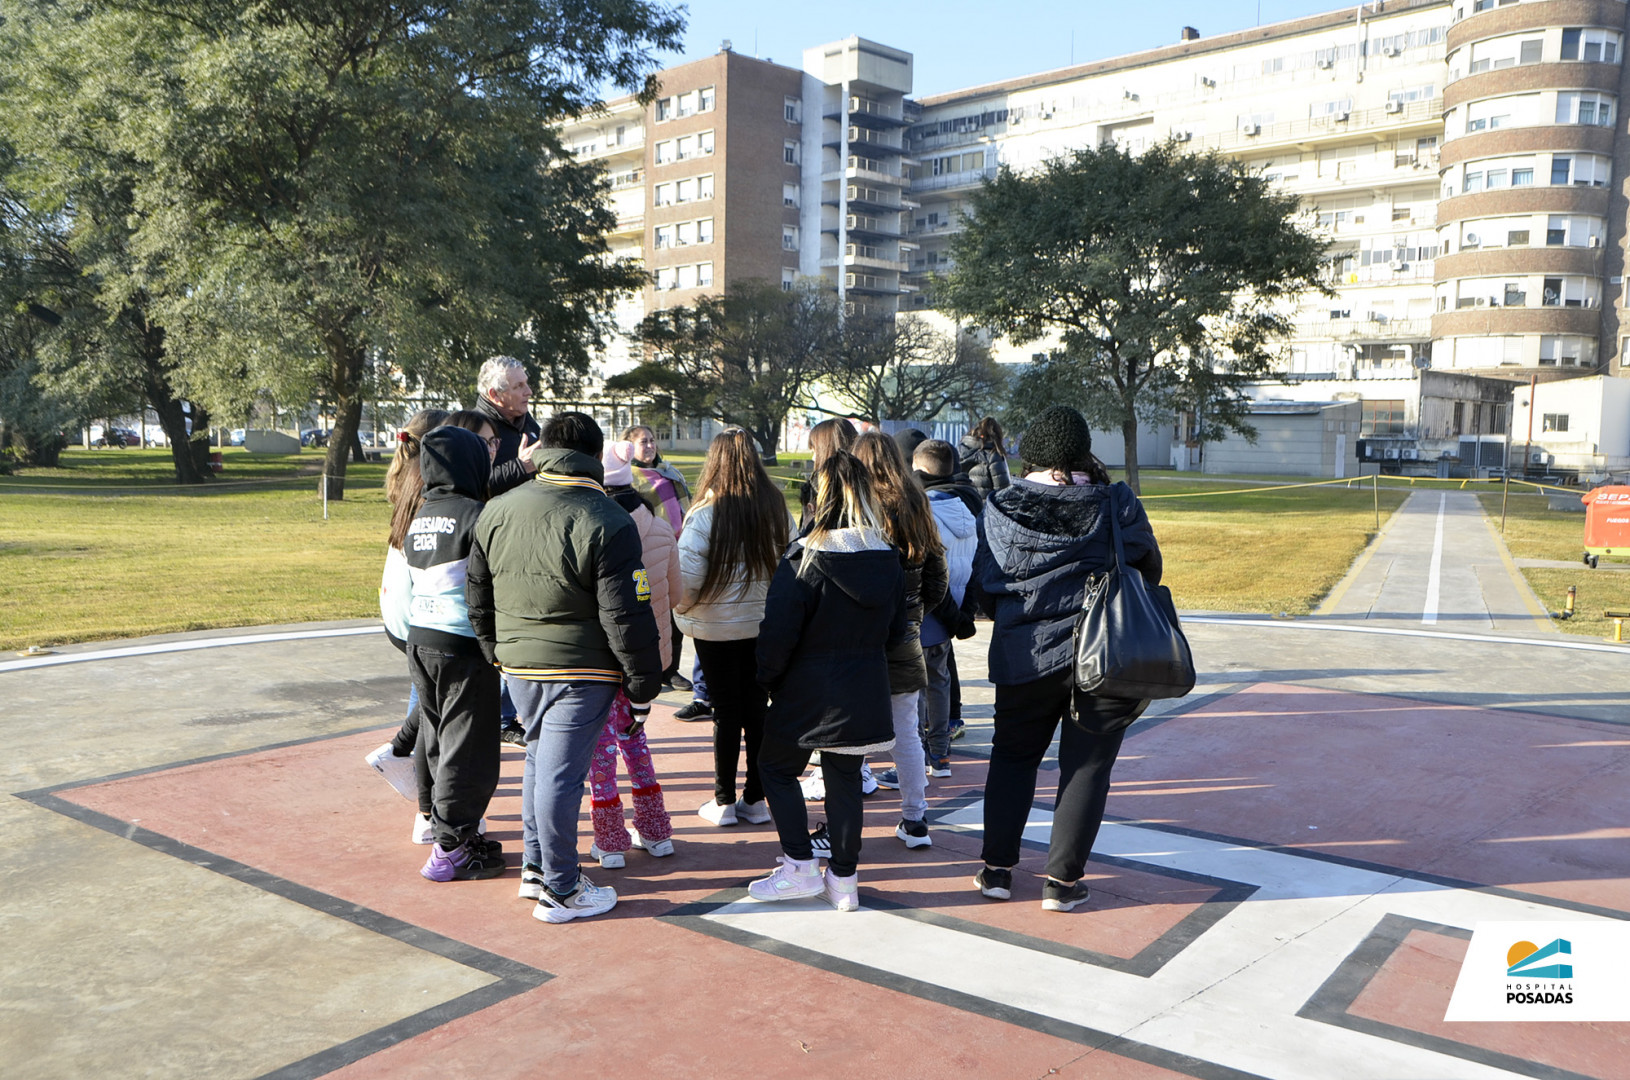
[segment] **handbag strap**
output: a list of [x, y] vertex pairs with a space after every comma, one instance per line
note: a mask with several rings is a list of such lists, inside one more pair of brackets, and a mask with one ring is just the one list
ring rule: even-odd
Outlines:
[[1118, 571], [1124, 571], [1125, 567], [1124, 548], [1117, 504], [1117, 494], [1120, 484], [1115, 484], [1110, 487], [1108, 500], [1114, 551]]

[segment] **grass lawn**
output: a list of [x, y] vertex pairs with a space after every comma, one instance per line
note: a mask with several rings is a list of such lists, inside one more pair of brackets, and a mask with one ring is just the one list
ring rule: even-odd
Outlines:
[[[1547, 611], [1563, 611], [1568, 586], [1577, 586], [1576, 615], [1570, 620], [1551, 620], [1554, 627], [1565, 632], [1594, 637], [1612, 637], [1613, 623], [1601, 615], [1604, 609], [1630, 610], [1630, 572], [1588, 569], [1582, 562], [1585, 514], [1550, 510], [1545, 495], [1516, 494], [1515, 489], [1509, 499], [1505, 539], [1513, 558], [1567, 561], [1575, 564], [1574, 568], [1522, 568], [1522, 573]], [[1501, 494], [1497, 493], [1480, 495], [1484, 510], [1498, 526], [1501, 512]], [[1604, 557], [1602, 567], [1624, 564]]]
[[[0, 649], [210, 628], [374, 616], [389, 511], [381, 489], [384, 465], [351, 465], [345, 502], [330, 503], [330, 519], [323, 520], [315, 475], [324, 459], [321, 449], [293, 455], [256, 455], [228, 448], [220, 486], [173, 488], [167, 450], [68, 450], [60, 467], [0, 479]], [[1219, 495], [1229, 484], [1145, 472], [1144, 487], [1178, 605], [1186, 609], [1305, 614], [1339, 581], [1374, 531], [1372, 496], [1367, 487], [1318, 487]], [[795, 511], [799, 455], [783, 454], [774, 474]], [[1382, 520], [1400, 505], [1408, 490], [1382, 485]], [[671, 458], [693, 481], [700, 469], [700, 454], [678, 454]], [[1576, 534], [1582, 519], [1570, 516]]]

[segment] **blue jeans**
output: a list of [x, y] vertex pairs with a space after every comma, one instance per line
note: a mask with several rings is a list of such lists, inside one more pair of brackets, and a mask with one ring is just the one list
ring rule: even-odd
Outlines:
[[543, 867], [546, 885], [557, 894], [567, 894], [576, 887], [579, 875], [578, 828], [584, 786], [597, 742], [619, 688], [618, 684], [599, 682], [536, 682], [515, 679], [511, 688], [527, 738], [522, 794], [523, 861]]
[[500, 714], [500, 724], [506, 726], [517, 719], [518, 712], [511, 693], [508, 676], [503, 676], [501, 683]]
[[711, 705], [711, 701], [699, 654], [693, 664], [692, 686], [693, 700], [700, 701]]
[[947, 641], [939, 644], [924, 647], [923, 651], [927, 672], [927, 686], [919, 700], [919, 729], [929, 764], [948, 758], [950, 753], [950, 727], [951, 685], [950, 662], [952, 642]]

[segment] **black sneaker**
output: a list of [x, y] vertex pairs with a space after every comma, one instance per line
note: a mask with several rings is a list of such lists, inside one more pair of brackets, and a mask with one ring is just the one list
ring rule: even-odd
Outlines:
[[1012, 869], [999, 869], [986, 866], [977, 873], [974, 879], [975, 884], [983, 896], [990, 899], [1001, 900], [1010, 899], [1012, 894]]
[[501, 742], [519, 747], [524, 749], [526, 744], [525, 729], [516, 722], [511, 721], [503, 726], [500, 736]]
[[697, 699], [675, 711], [675, 719], [682, 721], [697, 721], [712, 718], [713, 712], [710, 703]]
[[912, 821], [903, 819], [897, 827], [896, 835], [909, 848], [932, 846], [932, 840], [925, 820]]
[[831, 855], [831, 841], [827, 823], [822, 822], [811, 832], [810, 837], [814, 858], [829, 859]]
[[1044, 910], [1066, 912], [1087, 901], [1091, 890], [1080, 880], [1068, 885], [1060, 883], [1049, 877], [1044, 883], [1042, 906]]
[[676, 673], [667, 680], [666, 684], [671, 690], [679, 692], [689, 692], [693, 690], [693, 685], [691, 681], [682, 675]]
[[964, 721], [960, 719], [954, 719], [950, 723], [949, 739], [953, 741], [960, 740], [966, 735], [966, 726]]

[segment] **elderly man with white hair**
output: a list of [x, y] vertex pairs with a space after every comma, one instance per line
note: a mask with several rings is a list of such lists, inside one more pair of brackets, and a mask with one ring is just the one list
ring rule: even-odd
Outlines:
[[473, 409], [488, 418], [499, 441], [489, 480], [489, 499], [525, 483], [535, 470], [530, 453], [540, 436], [540, 427], [528, 410], [531, 393], [528, 376], [521, 362], [511, 357], [497, 356], [489, 359], [481, 366], [477, 381], [478, 399]]

